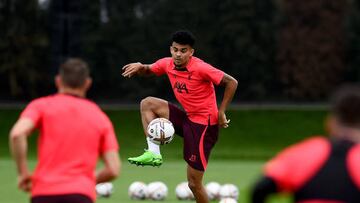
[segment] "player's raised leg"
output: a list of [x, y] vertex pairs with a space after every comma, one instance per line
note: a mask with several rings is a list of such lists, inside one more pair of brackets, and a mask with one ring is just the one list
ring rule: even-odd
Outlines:
[[127, 160], [133, 164], [140, 165], [145, 166], [143, 165], [160, 166], [162, 163], [162, 157], [160, 153], [160, 147], [149, 140], [146, 135], [147, 134], [146, 130], [148, 125], [152, 120], [156, 118], [161, 117], [169, 119], [169, 112], [168, 101], [154, 97], [147, 97], [141, 101], [140, 105], [140, 109], [143, 128], [145, 137], [146, 137], [148, 148], [143, 154], [137, 157], [132, 157]]
[[207, 203], [209, 202], [207, 194], [205, 189], [202, 183], [204, 172], [204, 171], [197, 170], [188, 165], [187, 168], [187, 175], [188, 183], [189, 187], [193, 193], [196, 201], [198, 203]]
[[165, 100], [159, 98], [153, 97], [147, 97], [141, 101], [140, 106], [141, 116], [144, 133], [146, 136], [146, 130], [149, 123], [154, 119], [160, 117], [164, 118], [169, 119], [169, 111], [168, 102]]

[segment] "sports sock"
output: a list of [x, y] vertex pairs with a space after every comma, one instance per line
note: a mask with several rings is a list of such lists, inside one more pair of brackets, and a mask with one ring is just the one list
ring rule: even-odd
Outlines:
[[160, 146], [150, 141], [150, 140], [147, 136], [146, 141], [147, 139], [148, 150], [158, 155], [160, 155]]

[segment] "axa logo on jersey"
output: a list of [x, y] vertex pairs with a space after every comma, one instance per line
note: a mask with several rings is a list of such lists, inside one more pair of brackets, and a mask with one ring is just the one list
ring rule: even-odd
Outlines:
[[173, 86], [174, 87], [172, 88], [177, 90], [177, 92], [182, 93], [189, 93], [185, 83], [180, 82], [176, 81]]

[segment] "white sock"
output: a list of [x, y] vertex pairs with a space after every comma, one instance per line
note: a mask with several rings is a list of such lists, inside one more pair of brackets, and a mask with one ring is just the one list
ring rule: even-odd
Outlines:
[[148, 146], [148, 150], [158, 155], [160, 155], [160, 146], [150, 141], [150, 140], [148, 137], [146, 138]]

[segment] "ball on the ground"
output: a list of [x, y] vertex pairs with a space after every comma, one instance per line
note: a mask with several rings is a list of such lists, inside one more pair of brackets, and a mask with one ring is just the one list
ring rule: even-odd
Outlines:
[[217, 182], [210, 182], [206, 184], [205, 187], [209, 200], [215, 200], [219, 199], [220, 195], [219, 193], [220, 191], [221, 185]]
[[221, 199], [219, 203], [237, 203], [237, 200], [232, 198], [225, 198]]
[[190, 200], [194, 199], [194, 196], [188, 185], [188, 182], [182, 182], [180, 183], [176, 186], [175, 191], [177, 199], [182, 200]]
[[147, 197], [152, 200], [163, 200], [167, 197], [168, 193], [168, 189], [166, 185], [163, 182], [157, 181], [156, 182], [152, 182], [148, 184], [147, 191]]
[[147, 194], [147, 185], [143, 182], [139, 181], [135, 181], [129, 186], [128, 190], [128, 194], [131, 199], [140, 200], [142, 200], [146, 198]]
[[220, 196], [221, 199], [226, 198], [232, 198], [237, 200], [239, 195], [239, 191], [236, 185], [232, 184], [226, 184], [222, 185], [219, 192]]
[[147, 136], [149, 137], [150, 141], [156, 144], [161, 145], [167, 144], [171, 142], [174, 136], [175, 130], [172, 123], [167, 119], [165, 118], [155, 118], [157, 119], [153, 119], [148, 125], [147, 130]]
[[96, 192], [99, 197], [110, 197], [113, 192], [113, 184], [110, 182], [104, 182], [106, 183], [101, 183], [97, 184], [95, 188]]

